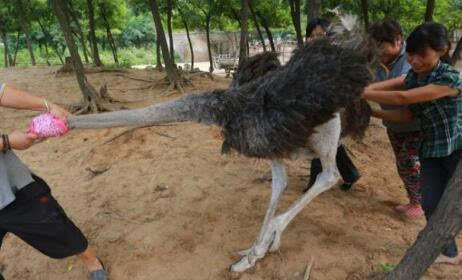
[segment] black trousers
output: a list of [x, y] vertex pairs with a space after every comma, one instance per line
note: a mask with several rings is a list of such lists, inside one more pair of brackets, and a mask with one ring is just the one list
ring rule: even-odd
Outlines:
[[[343, 145], [340, 145], [337, 150], [336, 161], [337, 166], [339, 171], [342, 178], [345, 183], [353, 183], [357, 181], [361, 176], [358, 170], [349, 157]], [[316, 158], [311, 161], [310, 179], [308, 184], [308, 188], [312, 186], [315, 182], [316, 178], [322, 171], [322, 167], [320, 159]]]
[[33, 176], [35, 181], [21, 189], [16, 194], [16, 199], [10, 204], [0, 211], [0, 247], [4, 237], [9, 231], [42, 253], [50, 257], [59, 259], [78, 254], [86, 250], [88, 245], [87, 240], [80, 230], [67, 216], [63, 209], [51, 194], [49, 186], [39, 177]]
[[[428, 221], [435, 211], [446, 189], [449, 180], [455, 172], [458, 163], [462, 157], [462, 150], [457, 150], [447, 157], [435, 158], [421, 158], [421, 171], [422, 185], [421, 189], [422, 197], [422, 207], [425, 213], [427, 220]], [[456, 257], [458, 254], [458, 249], [454, 238], [445, 248], [443, 248], [442, 254], [448, 257]]]

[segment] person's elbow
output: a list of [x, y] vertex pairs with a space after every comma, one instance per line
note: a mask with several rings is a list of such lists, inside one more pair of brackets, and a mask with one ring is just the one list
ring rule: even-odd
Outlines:
[[394, 96], [394, 97], [392, 100], [393, 104], [391, 105], [406, 105], [414, 103], [413, 101], [407, 93], [403, 91], [398, 91]]

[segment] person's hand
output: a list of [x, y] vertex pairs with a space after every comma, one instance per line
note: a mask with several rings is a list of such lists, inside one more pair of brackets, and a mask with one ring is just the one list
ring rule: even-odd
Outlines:
[[23, 150], [27, 149], [33, 145], [38, 138], [38, 136], [32, 133], [29, 133], [21, 131], [14, 131], [8, 135], [9, 141], [12, 149], [21, 150]]
[[55, 104], [51, 103], [50, 106], [50, 113], [51, 113], [56, 116], [64, 120], [67, 120], [67, 117], [71, 115], [71, 113], [65, 109]]
[[366, 99], [367, 101], [368, 93], [371, 91], [373, 91], [373, 88], [372, 90], [370, 86], [371, 85], [367, 86], [364, 88], [362, 93], [361, 94], [361, 98]]

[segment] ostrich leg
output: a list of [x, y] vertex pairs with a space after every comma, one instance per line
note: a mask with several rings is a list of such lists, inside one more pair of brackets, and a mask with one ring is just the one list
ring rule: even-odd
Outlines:
[[239, 262], [231, 266], [230, 270], [236, 272], [241, 272], [253, 266], [257, 260], [264, 257], [272, 241], [273, 237], [267, 234], [270, 223], [275, 213], [280, 196], [287, 186], [287, 172], [284, 163], [280, 160], [272, 160], [272, 193], [270, 202], [264, 220], [261, 230], [256, 240], [250, 249], [239, 252], [240, 255], [244, 256]]
[[[314, 152], [320, 157], [323, 168], [323, 172], [317, 176], [315, 184], [298, 200], [292, 204], [286, 212], [275, 217], [271, 218], [271, 220], [267, 221], [270, 212], [274, 213], [276, 205], [271, 203], [269, 208], [261, 231], [257, 239], [251, 249], [245, 252], [241, 260], [231, 266], [231, 271], [236, 272], [241, 272], [253, 266], [257, 260], [263, 258], [267, 251], [273, 252], [279, 249], [281, 236], [287, 226], [304, 207], [320, 194], [334, 186], [338, 182], [341, 177], [337, 168], [335, 159], [340, 133], [340, 118], [338, 114], [328, 122], [316, 128], [318, 132], [310, 138], [310, 145]], [[274, 180], [273, 182], [273, 192], [274, 190]]]

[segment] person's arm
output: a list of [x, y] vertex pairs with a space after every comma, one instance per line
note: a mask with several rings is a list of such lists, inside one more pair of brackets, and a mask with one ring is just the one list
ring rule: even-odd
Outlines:
[[428, 84], [428, 85], [404, 91], [399, 91], [375, 90], [367, 88], [363, 91], [362, 97], [368, 100], [373, 101], [384, 104], [399, 105], [404, 105], [424, 102], [438, 99], [447, 96], [456, 97], [459, 93], [459, 89], [443, 85]]
[[50, 102], [43, 98], [32, 95], [22, 90], [16, 89], [4, 84], [3, 90], [0, 93], [0, 106], [10, 108], [31, 110], [38, 111], [50, 112], [59, 117], [65, 119], [69, 114], [69, 112], [55, 104]]
[[371, 116], [392, 122], [399, 122], [397, 123], [406, 122], [411, 122], [414, 118], [412, 112], [407, 108], [403, 108], [405, 109], [391, 110], [372, 109], [371, 114]]
[[404, 85], [405, 75], [404, 75], [391, 79], [379, 82], [371, 83], [371, 84], [367, 86], [367, 89], [372, 90], [400, 90], [402, 89]]

